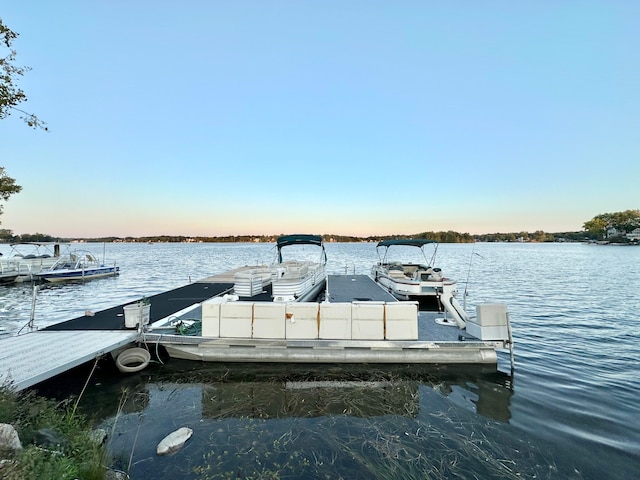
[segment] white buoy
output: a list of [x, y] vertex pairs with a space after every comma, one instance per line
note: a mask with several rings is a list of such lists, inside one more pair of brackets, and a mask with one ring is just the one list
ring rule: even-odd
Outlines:
[[187, 427], [182, 427], [166, 436], [157, 446], [157, 455], [168, 455], [176, 452], [181, 449], [186, 442], [192, 435], [193, 431]]

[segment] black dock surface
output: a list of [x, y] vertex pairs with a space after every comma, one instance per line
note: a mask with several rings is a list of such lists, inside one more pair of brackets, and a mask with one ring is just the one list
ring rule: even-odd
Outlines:
[[[148, 297], [151, 303], [150, 318], [150, 323], [167, 317], [185, 308], [221, 294], [233, 287], [233, 283], [221, 283], [197, 282], [162, 293]], [[123, 310], [124, 304], [101, 311], [95, 312], [93, 316], [83, 316], [50, 326], [43, 329], [55, 331], [66, 330], [116, 330], [125, 329]]]
[[373, 301], [396, 302], [396, 298], [378, 285], [371, 277], [364, 275], [328, 275], [328, 281], [329, 301], [334, 303], [343, 302], [351, 303], [355, 301]]

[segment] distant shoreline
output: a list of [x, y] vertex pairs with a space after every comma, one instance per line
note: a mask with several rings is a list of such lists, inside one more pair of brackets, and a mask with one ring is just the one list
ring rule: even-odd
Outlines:
[[[321, 235], [325, 243], [376, 243], [383, 240], [403, 238], [428, 239], [443, 243], [507, 242], [529, 243], [558, 242], [599, 242], [607, 241], [600, 238], [592, 238], [586, 231], [548, 233], [543, 231], [478, 234], [461, 233], [452, 231], [444, 232], [425, 232], [407, 235], [386, 235], [362, 237], [341, 235], [325, 234]], [[114, 236], [98, 237], [55, 237], [45, 234], [27, 234], [0, 238], [0, 243], [47, 242], [53, 241], [75, 243], [275, 243], [278, 237], [284, 234], [272, 235], [247, 235], [209, 236], [161, 235], [135, 237], [131, 236], [121, 237]], [[617, 239], [610, 239], [612, 243], [628, 243]]]

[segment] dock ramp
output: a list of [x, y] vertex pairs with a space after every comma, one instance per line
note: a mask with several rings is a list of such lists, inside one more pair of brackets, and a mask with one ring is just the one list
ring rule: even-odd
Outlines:
[[135, 341], [138, 335], [137, 331], [126, 330], [114, 331], [55, 331], [41, 330], [7, 338], [1, 340], [0, 359], [0, 383], [16, 391], [25, 389], [114, 350]]

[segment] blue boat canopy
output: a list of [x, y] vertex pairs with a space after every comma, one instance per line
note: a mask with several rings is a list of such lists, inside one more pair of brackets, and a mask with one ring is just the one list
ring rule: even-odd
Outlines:
[[322, 261], [326, 264], [327, 260], [325, 251], [321, 236], [308, 234], [295, 234], [278, 237], [277, 241], [277, 260], [280, 264], [283, 260], [281, 249], [286, 246], [295, 245], [314, 245], [321, 248], [322, 256]]
[[279, 249], [285, 246], [299, 244], [309, 244], [321, 246], [322, 244], [322, 237], [318, 235], [300, 234], [290, 235], [282, 236], [277, 239], [277, 245], [278, 249]]
[[438, 243], [437, 241], [425, 239], [393, 239], [391, 240], [386, 240], [380, 241], [377, 245], [377, 247], [403, 246], [410, 246], [421, 247], [425, 245], [430, 244]]

